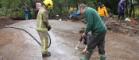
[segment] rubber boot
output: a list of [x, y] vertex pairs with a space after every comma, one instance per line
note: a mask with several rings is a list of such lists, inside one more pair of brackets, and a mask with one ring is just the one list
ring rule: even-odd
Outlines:
[[106, 56], [104, 55], [100, 55], [100, 60], [106, 60]]
[[88, 52], [89, 53], [86, 53], [83, 57], [82, 56], [80, 60], [89, 60], [92, 54], [93, 54], [93, 50], [91, 49], [89, 49]]
[[87, 56], [86, 54], [84, 55], [79, 59], [82, 60], [89, 60], [88, 54]]
[[41, 55], [44, 57], [50, 57], [51, 55], [51, 53], [49, 52], [46, 53]]

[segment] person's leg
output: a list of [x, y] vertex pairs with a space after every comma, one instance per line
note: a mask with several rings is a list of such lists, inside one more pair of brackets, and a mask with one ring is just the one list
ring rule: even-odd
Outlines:
[[118, 22], [121, 22], [121, 13], [119, 13], [118, 16]]
[[118, 20], [120, 20], [120, 12], [118, 12]]
[[26, 14], [26, 20], [29, 20], [30, 16], [30, 11], [27, 11]]
[[25, 11], [24, 14], [24, 19], [27, 20], [27, 15]]
[[82, 56], [80, 60], [90, 60], [91, 56], [93, 53], [93, 49], [87, 49], [88, 53], [85, 53], [83, 56], [83, 58]]
[[32, 17], [31, 10], [28, 15], [28, 19], [31, 19]]
[[122, 22], [125, 18], [125, 13], [123, 11], [122, 16], [121, 20], [122, 18]]
[[100, 60], [105, 60], [106, 59], [105, 52], [105, 39], [106, 31], [105, 33], [101, 33], [99, 37], [100, 39], [98, 45], [99, 52], [100, 56]]
[[49, 53], [48, 50], [48, 38], [47, 31], [43, 32], [38, 32], [41, 40], [41, 47], [42, 55], [47, 55], [47, 57]]
[[119, 21], [117, 21], [121, 23], [122, 17], [123, 17], [121, 12], [119, 16]]
[[95, 38], [93, 34], [90, 39], [90, 37], [87, 37], [87, 49], [88, 53], [87, 53], [80, 59], [83, 60], [89, 60], [90, 59], [92, 54], [93, 54], [93, 50], [94, 50], [98, 43], [98, 41], [96, 37]]

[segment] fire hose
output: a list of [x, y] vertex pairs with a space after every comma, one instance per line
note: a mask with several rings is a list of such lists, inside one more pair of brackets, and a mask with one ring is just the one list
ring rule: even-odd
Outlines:
[[[30, 36], [34, 39], [32, 40], [35, 40], [37, 43], [38, 44], [41, 46], [41, 43], [30, 33], [26, 30], [22, 28], [12, 27], [3, 27], [6, 28], [11, 28], [21, 30], [25, 32]], [[51, 38], [49, 33], [47, 32], [49, 43], [48, 42], [48, 47], [47, 47], [48, 49], [51, 45]]]

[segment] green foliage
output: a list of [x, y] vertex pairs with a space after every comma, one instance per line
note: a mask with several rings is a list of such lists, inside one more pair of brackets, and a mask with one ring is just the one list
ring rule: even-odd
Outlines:
[[31, 9], [32, 7], [31, 1], [32, 2], [31, 0], [0, 0], [0, 16], [4, 16], [15, 17], [24, 17], [24, 9], [23, 8], [25, 5], [26, 3]]
[[[34, 15], [33, 9], [35, 8], [35, 0], [0, 0], [0, 16], [17, 16], [24, 17], [24, 13], [23, 6], [26, 4], [30, 7], [32, 15]], [[97, 8], [97, 6], [98, 0], [57, 0], [53, 0], [54, 4], [54, 8], [51, 10], [50, 11], [50, 17], [55, 17], [56, 14], [57, 16], [57, 14], [63, 17], [64, 16], [66, 16], [70, 14], [72, 12], [69, 12], [70, 8], [70, 7], [78, 9], [78, 5], [81, 3], [84, 3], [91, 7], [96, 8]], [[109, 10], [111, 13], [117, 14], [117, 9], [119, 0], [108, 0], [110, 1], [106, 0], [99, 0], [100, 1], [105, 4], [105, 5]], [[139, 0], [135, 0], [138, 2], [139, 4]]]

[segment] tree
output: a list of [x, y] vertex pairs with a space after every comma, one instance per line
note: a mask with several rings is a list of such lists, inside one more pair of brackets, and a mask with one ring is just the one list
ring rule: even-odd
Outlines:
[[1, 11], [0, 16], [4, 16], [15, 17], [23, 17], [24, 16], [23, 12], [23, 8], [24, 4], [23, 3], [27, 4], [32, 10], [32, 7], [31, 2], [34, 0], [30, 1], [32, 0], [0, 0], [0, 4], [1, 6], [0, 10], [2, 10], [2, 13]]

